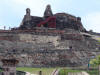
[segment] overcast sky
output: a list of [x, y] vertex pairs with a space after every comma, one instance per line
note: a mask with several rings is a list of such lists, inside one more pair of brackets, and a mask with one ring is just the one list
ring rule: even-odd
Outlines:
[[64, 12], [74, 15], [78, 17], [78, 16], [82, 18], [82, 22], [84, 27], [88, 30], [92, 29], [92, 30], [96, 32], [100, 32], [100, 0], [0, 0], [0, 29], [4, 27], [4, 26], [9, 27], [9, 26], [12, 27], [18, 27], [20, 24], [22, 20], [24, 15], [25, 15], [25, 12], [26, 8], [30, 8], [31, 10], [31, 15], [36, 16], [43, 16], [44, 11], [47, 4], [50, 4], [52, 8], [52, 10], [54, 14], [60, 12]]

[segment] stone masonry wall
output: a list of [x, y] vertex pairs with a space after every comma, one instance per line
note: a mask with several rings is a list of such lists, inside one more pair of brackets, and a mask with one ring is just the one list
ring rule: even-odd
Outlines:
[[[91, 59], [92, 56], [97, 56], [100, 52], [99, 50], [100, 44], [98, 44], [98, 42], [89, 37], [86, 37], [82, 35], [81, 34], [82, 38], [77, 40], [76, 38], [79, 36], [77, 35], [72, 41], [71, 37], [69, 40], [68, 36], [69, 37], [67, 33], [65, 34], [66, 36], [61, 35], [57, 34], [50, 35], [42, 34], [44, 35], [39, 34], [27, 33], [0, 33], [0, 59], [2, 59], [5, 55], [6, 57], [10, 54], [14, 53], [15, 57], [19, 57], [17, 58], [21, 61], [20, 62], [18, 66], [26, 66], [43, 67], [48, 67], [65, 66], [76, 66], [85, 65], [87, 64], [89, 59]], [[73, 35], [70, 36], [73, 37]], [[77, 34], [79, 34], [78, 32]], [[0, 64], [1, 66], [1, 62]]]

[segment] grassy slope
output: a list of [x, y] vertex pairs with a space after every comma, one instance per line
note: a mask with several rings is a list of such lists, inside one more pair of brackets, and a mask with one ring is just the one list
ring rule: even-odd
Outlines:
[[98, 75], [99, 71], [98, 73], [98, 70], [90, 70], [92, 71], [87, 71], [87, 73], [89, 73], [91, 75]]
[[79, 70], [75, 70], [65, 69], [61, 69], [59, 73], [59, 75], [67, 75], [69, 71], [70, 72], [82, 72]]
[[[69, 71], [70, 72], [80, 72], [85, 70], [77, 70], [65, 69], [61, 69], [60, 71], [60, 75], [67, 75]], [[89, 73], [91, 75], [98, 75], [98, 71], [96, 70], [90, 70], [85, 72]]]
[[39, 71], [42, 71], [42, 74], [45, 75], [49, 75], [53, 72], [55, 68], [32, 68], [22, 67], [18, 67], [20, 68], [15, 69], [19, 71], [29, 72], [34, 74], [38, 74]]

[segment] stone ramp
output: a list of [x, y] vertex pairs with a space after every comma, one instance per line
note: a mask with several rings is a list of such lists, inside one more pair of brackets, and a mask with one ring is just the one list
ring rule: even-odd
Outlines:
[[51, 75], [59, 75], [59, 73], [60, 69], [55, 69], [52, 73]]

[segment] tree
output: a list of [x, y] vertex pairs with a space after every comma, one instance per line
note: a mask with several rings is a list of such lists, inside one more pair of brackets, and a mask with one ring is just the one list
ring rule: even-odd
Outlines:
[[90, 62], [90, 64], [99, 66], [99, 75], [100, 75], [100, 55], [98, 56], [94, 59], [93, 58]]
[[98, 59], [92, 59], [90, 62], [90, 64], [94, 65], [98, 65], [97, 60]]

